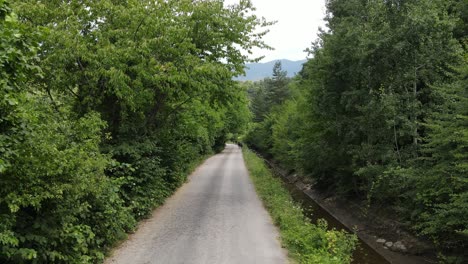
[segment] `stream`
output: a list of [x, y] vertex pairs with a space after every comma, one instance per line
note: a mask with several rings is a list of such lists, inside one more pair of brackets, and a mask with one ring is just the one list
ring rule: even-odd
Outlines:
[[[338, 230], [342, 230], [343, 229], [351, 233], [353, 232], [350, 230], [325, 210], [302, 191], [297, 188], [294, 184], [288, 183], [283, 177], [276, 175], [281, 178], [285, 186], [289, 191], [293, 198], [295, 202], [301, 205], [304, 210], [304, 214], [315, 223], [319, 219], [325, 219], [328, 223], [330, 229], [334, 228]], [[387, 260], [366, 244], [365, 242], [358, 238], [359, 242], [356, 249], [353, 254], [353, 264], [391, 264]]]

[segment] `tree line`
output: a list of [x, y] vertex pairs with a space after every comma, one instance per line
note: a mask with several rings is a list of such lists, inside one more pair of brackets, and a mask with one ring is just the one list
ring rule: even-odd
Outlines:
[[231, 79], [242, 72], [245, 62], [251, 61], [241, 51], [269, 47], [260, 39], [266, 32], [261, 28], [272, 24], [251, 14], [254, 6], [246, 0], [227, 7], [220, 0], [194, 1], [189, 0], [169, 1], [114, 0], [88, 1], [10, 1], [0, 0], [0, 263], [101, 263], [106, 251], [135, 227], [137, 221], [147, 215], [185, 181], [188, 171], [195, 161], [208, 154], [223, 149], [225, 140], [244, 131], [249, 119], [246, 91]]
[[408, 1], [352, 0], [328, 0], [327, 4], [326, 29], [322, 30], [318, 40], [308, 50], [310, 57], [297, 77], [288, 79], [280, 64], [275, 65], [272, 77], [259, 82], [243, 84], [248, 88], [254, 123], [244, 140], [251, 146], [268, 155], [289, 170], [299, 172], [313, 181], [316, 188], [365, 202], [367, 207], [384, 207], [415, 233], [432, 241], [443, 254], [439, 255], [441, 261], [449, 263], [463, 263], [468, 240], [468, 128], [467, 76], [468, 72], [468, 2], [456, 0], [412, 0]]

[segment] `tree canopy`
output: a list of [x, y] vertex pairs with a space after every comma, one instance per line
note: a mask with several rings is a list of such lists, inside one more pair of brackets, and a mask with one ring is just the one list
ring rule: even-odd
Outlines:
[[249, 117], [245, 90], [231, 79], [243, 71], [245, 62], [253, 61], [242, 53], [255, 48], [269, 48], [261, 39], [270, 23], [253, 15], [251, 2], [246, 0], [229, 6], [218, 0], [194, 1], [110, 1], [5, 1], [0, 2], [0, 154], [0, 263], [92, 263], [101, 262], [107, 249], [135, 227], [136, 221], [144, 217], [183, 183], [190, 166], [203, 156], [222, 149], [228, 137], [236, 138], [246, 128]]
[[288, 169], [297, 171], [309, 177], [319, 189], [338, 193], [343, 197], [366, 201], [368, 206], [384, 204], [397, 218], [416, 233], [431, 240], [448, 256], [444, 261], [459, 263], [464, 261], [461, 252], [466, 248], [468, 223], [465, 216], [468, 210], [467, 152], [466, 49], [467, 42], [466, 27], [467, 21], [465, 1], [426, 0], [392, 1], [329, 0], [327, 4], [327, 29], [321, 31], [319, 40], [309, 48], [310, 57], [300, 73], [288, 86], [291, 96], [285, 95], [278, 100], [282, 105], [273, 108], [274, 103], [263, 99], [262, 82], [253, 85], [257, 92], [250, 93], [252, 112], [257, 118], [245, 140], [254, 147], [269, 155]]

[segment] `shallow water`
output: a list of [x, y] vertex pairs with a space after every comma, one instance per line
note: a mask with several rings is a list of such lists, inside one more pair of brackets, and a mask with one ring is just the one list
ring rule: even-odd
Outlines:
[[[345, 230], [351, 233], [351, 231], [314, 201], [308, 196], [300, 190], [293, 184], [288, 183], [284, 180], [282, 181], [289, 191], [296, 202], [301, 205], [304, 210], [304, 214], [315, 223], [319, 219], [324, 219], [328, 222], [328, 226], [330, 229], [334, 228], [338, 230]], [[390, 263], [360, 239], [357, 249], [353, 252], [353, 264], [390, 264]]]

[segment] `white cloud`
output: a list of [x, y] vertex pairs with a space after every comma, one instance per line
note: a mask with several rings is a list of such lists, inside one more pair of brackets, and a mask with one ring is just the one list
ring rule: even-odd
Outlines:
[[[252, 0], [253, 5], [256, 7], [256, 15], [260, 17], [262, 16], [269, 20], [275, 20], [279, 21], [275, 25], [270, 27], [270, 33], [263, 39], [270, 45], [276, 49], [272, 51], [262, 50], [254, 50], [254, 57], [265, 55], [265, 59], [261, 60], [265, 62], [277, 59], [283, 59], [298, 60], [306, 58], [307, 54], [302, 51], [311, 46], [311, 43], [317, 39], [318, 28], [326, 26], [323, 20], [325, 13], [325, 0]], [[239, 2], [235, 0], [225, 0], [226, 5]]]

